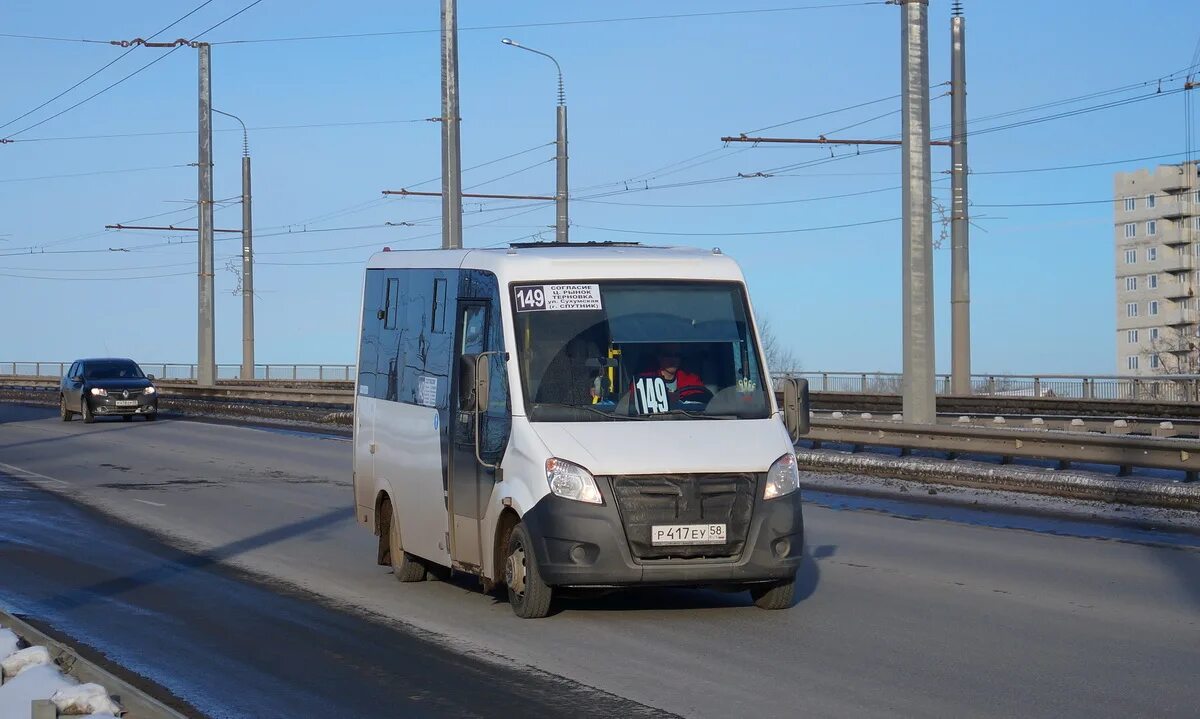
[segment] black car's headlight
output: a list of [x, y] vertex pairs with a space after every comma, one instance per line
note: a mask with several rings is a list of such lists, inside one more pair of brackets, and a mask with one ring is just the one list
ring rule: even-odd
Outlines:
[[108, 394], [107, 390], [102, 388], [91, 388], [90, 391], [91, 395], [96, 396], [107, 396]]

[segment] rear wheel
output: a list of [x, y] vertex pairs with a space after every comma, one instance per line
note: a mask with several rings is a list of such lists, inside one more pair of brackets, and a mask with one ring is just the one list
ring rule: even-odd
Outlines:
[[60, 395], [60, 417], [61, 421], [66, 422], [71, 421], [74, 413], [68, 409], [65, 397], [65, 395]]
[[399, 522], [390, 504], [386, 506], [385, 515], [388, 519], [388, 535], [389, 541], [388, 552], [395, 577], [398, 581], [407, 583], [425, 581], [427, 572], [426, 567], [419, 558], [402, 550]]
[[143, 415], [146, 421], [152, 421], [156, 420], [157, 416], [156, 412], [151, 412]]
[[781, 582], [753, 585], [749, 590], [756, 606], [763, 609], [772, 610], [786, 609], [792, 606], [795, 600], [795, 577]]
[[514, 527], [509, 538], [505, 568], [505, 581], [507, 585], [509, 599], [515, 614], [521, 618], [541, 618], [548, 615], [554, 590], [542, 581], [532, 549], [532, 541], [526, 526], [522, 523]]
[[122, 420], [126, 422], [130, 422], [132, 419], [132, 415], [131, 415], [125, 414], [127, 415], [122, 415]]
[[81, 413], [84, 423], [93, 423], [95, 420], [95, 416], [89, 403], [86, 397], [81, 399]]

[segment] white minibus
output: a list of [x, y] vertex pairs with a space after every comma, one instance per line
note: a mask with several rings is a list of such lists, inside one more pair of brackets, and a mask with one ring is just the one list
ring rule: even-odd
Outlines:
[[736, 262], [716, 249], [652, 247], [626, 243], [526, 243], [499, 249], [382, 251], [368, 261], [364, 285], [353, 426], [353, 481], [357, 520], [379, 536], [377, 560], [404, 582], [421, 580], [439, 567], [480, 576], [487, 591], [503, 583], [516, 615], [527, 618], [546, 616], [555, 591], [653, 586], [710, 586], [749, 591], [758, 607], [775, 609], [791, 606], [805, 543], [794, 441], [809, 428], [808, 392], [802, 380], [781, 380], [779, 401], [767, 370], [743, 276]]

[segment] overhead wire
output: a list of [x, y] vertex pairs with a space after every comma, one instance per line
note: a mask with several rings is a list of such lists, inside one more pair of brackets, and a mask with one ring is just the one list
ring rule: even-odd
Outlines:
[[[5, 139], [11, 139], [15, 137], [61, 116], [118, 86], [168, 57], [178, 50], [183, 45], [176, 45], [149, 62], [130, 73], [70, 106], [18, 131], [8, 134]], [[189, 39], [193, 42], [213, 30], [221, 26], [264, 1], [255, 0], [248, 5]], [[207, 0], [204, 4], [190, 12], [183, 17], [185, 18], [213, 0]], [[135, 45], [116, 59], [118, 60], [137, 47]], [[177, 21], [155, 35], [159, 34], [180, 21]]]
[[[437, 121], [429, 118], [379, 120], [373, 121], [351, 121], [248, 127], [247, 131], [259, 132], [264, 131], [349, 127], [377, 126], [429, 122]], [[155, 131], [75, 136], [67, 136], [13, 139], [12, 143], [71, 141], [182, 135], [195, 135], [195, 130], [179, 131]], [[213, 132], [242, 132], [241, 128], [214, 128]]]
[[[851, 8], [887, 4], [880, 0], [865, 2], [835, 3], [769, 8], [667, 14], [594, 19], [470, 26], [459, 27], [457, 32], [588, 25], [646, 21], [714, 17]], [[357, 39], [406, 35], [439, 33], [441, 29], [422, 29], [284, 37], [228, 40], [211, 43], [215, 45], [252, 44], [345, 39]]]
[[[122, 59], [136, 48], [132, 46], [111, 61], [58, 94], [23, 114], [1, 125], [0, 129], [7, 127], [47, 106], [93, 78]], [[178, 24], [212, 2], [212, 0], [206, 0], [194, 9], [155, 33], [150, 35], [148, 39], [152, 39]], [[104, 42], [102, 41], [84, 41], [88, 42]]]
[[900, 217], [880, 219], [823, 226], [757, 231], [699, 232], [658, 231], [579, 225], [580, 228], [616, 233], [641, 235], [706, 237], [715, 236], [733, 237], [738, 236], [764, 236], [803, 233], [857, 227], [900, 221]]

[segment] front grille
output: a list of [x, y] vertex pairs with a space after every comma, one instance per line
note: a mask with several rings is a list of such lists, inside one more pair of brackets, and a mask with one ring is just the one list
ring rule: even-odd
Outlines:
[[[739, 556], [744, 548], [753, 510], [758, 475], [751, 473], [730, 474], [694, 474], [617, 476], [611, 478], [612, 489], [633, 556], [641, 560]], [[710, 524], [725, 523], [727, 542], [722, 545], [692, 545], [654, 546], [651, 542], [651, 526], [668, 524]]]
[[[134, 399], [140, 397], [143, 393], [144, 390], [140, 388], [126, 390], [120, 389], [112, 389], [108, 390], [108, 397], [116, 399]], [[125, 396], [124, 392], [128, 392], [128, 397]]]

